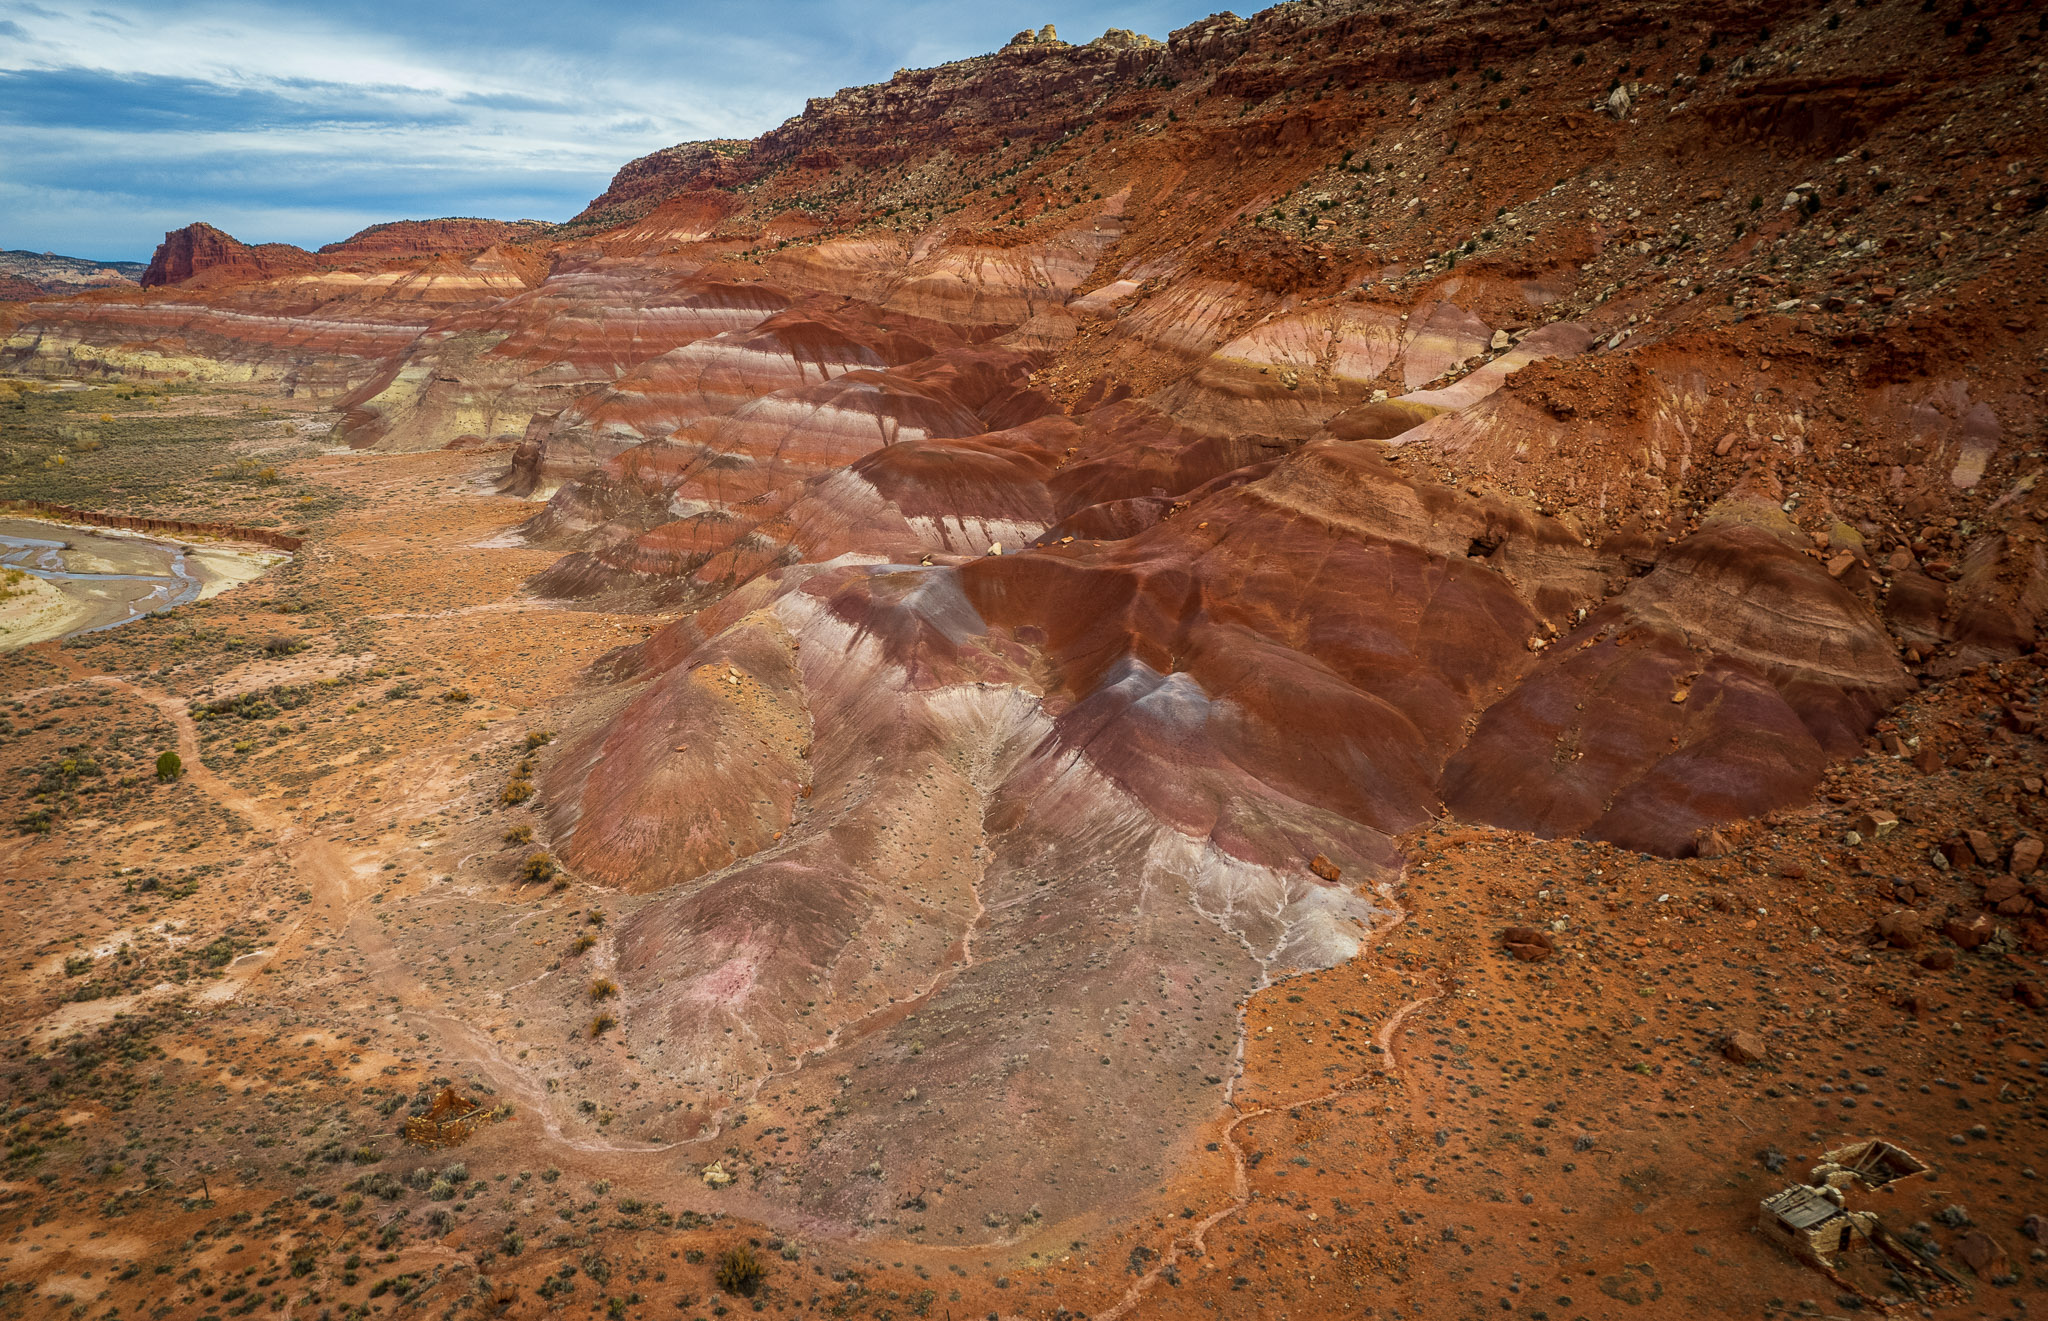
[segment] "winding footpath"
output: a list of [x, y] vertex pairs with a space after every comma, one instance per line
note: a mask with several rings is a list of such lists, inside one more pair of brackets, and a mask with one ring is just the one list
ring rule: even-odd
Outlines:
[[[1128, 1287], [1122, 1299], [1109, 1309], [1097, 1314], [1099, 1321], [1118, 1321], [1135, 1310], [1163, 1276], [1185, 1256], [1200, 1257], [1206, 1253], [1206, 1232], [1226, 1218], [1242, 1211], [1253, 1200], [1243, 1151], [1236, 1137], [1237, 1129], [1246, 1122], [1278, 1113], [1294, 1111], [1360, 1091], [1369, 1080], [1362, 1075], [1319, 1093], [1284, 1105], [1262, 1106], [1235, 1114], [1221, 1136], [1232, 1158], [1232, 1200], [1169, 1242], [1149, 1269]], [[1385, 1076], [1390, 1079], [1398, 1076], [1398, 1063], [1393, 1047], [1394, 1039], [1410, 1017], [1445, 994], [1441, 987], [1401, 1005], [1380, 1027], [1375, 1037], [1386, 1061]]]

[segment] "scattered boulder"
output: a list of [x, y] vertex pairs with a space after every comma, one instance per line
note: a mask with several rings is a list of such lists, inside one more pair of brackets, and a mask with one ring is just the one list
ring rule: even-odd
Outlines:
[[1996, 843], [1988, 833], [1980, 830], [1971, 830], [1966, 832], [1964, 837], [1978, 865], [1985, 867], [1995, 867], [1999, 865], [2000, 851]]
[[1768, 1058], [1770, 1053], [1767, 1043], [1757, 1034], [1746, 1030], [1736, 1030], [1725, 1034], [1720, 1043], [1720, 1050], [1724, 1057], [1735, 1063], [1746, 1065], [1762, 1062]]
[[1981, 913], [1968, 917], [1958, 916], [1949, 918], [1944, 922], [1942, 930], [1945, 937], [1963, 950], [1976, 950], [1991, 939], [1995, 931], [1995, 926], [1989, 916]]
[[2034, 909], [2034, 902], [2016, 877], [2000, 876], [1985, 886], [1984, 904], [2000, 914], [2016, 916], [2030, 914]]
[[1323, 880], [1334, 883], [1341, 879], [1342, 871], [1326, 855], [1319, 853], [1310, 860], [1308, 865], [1311, 872]]
[[2038, 984], [2028, 980], [2020, 980], [2013, 985], [2010, 994], [2014, 1001], [2028, 1008], [2038, 1010], [2048, 1007], [2048, 996]]
[[1521, 961], [1536, 962], [1548, 959], [1554, 950], [1554, 944], [1550, 934], [1539, 929], [1523, 927], [1511, 927], [1502, 932], [1501, 939], [1503, 950]]
[[1955, 962], [1955, 952], [1947, 948], [1937, 948], [1926, 953], [1919, 960], [1920, 966], [1931, 971], [1945, 971], [1953, 967]]
[[1979, 1230], [1972, 1230], [1960, 1236], [1955, 1245], [1956, 1256], [1979, 1277], [1989, 1279], [2000, 1278], [2010, 1273], [2010, 1265], [2004, 1249], [1988, 1235]]
[[2048, 1219], [2038, 1214], [2029, 1214], [2022, 1224], [2021, 1233], [2027, 1238], [2037, 1243], [2048, 1244]]
[[1879, 916], [1874, 923], [1873, 932], [1875, 939], [1898, 949], [1916, 948], [1926, 936], [1925, 918], [1913, 909], [1902, 909]]
[[2013, 845], [2010, 861], [2010, 871], [2014, 876], [2023, 877], [2032, 876], [2039, 866], [2044, 852], [2043, 841], [2033, 836], [2022, 836]]
[[1881, 839], [1891, 834], [1898, 827], [1898, 818], [1887, 810], [1874, 809], [1861, 813], [1854, 823], [1853, 828], [1866, 839]]

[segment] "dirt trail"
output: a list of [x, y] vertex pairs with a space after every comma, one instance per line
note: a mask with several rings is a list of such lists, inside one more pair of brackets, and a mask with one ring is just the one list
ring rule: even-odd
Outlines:
[[[1203, 1256], [1207, 1232], [1226, 1218], [1242, 1211], [1250, 1202], [1251, 1195], [1244, 1153], [1235, 1136], [1239, 1126], [1246, 1122], [1281, 1112], [1291, 1112], [1359, 1091], [1367, 1080], [1361, 1076], [1312, 1096], [1282, 1105], [1264, 1106], [1237, 1113], [1226, 1126], [1221, 1137], [1232, 1158], [1232, 1193], [1230, 1202], [1197, 1222], [1188, 1233], [1174, 1237], [1149, 1269], [1127, 1289], [1121, 1301], [1098, 1315], [1101, 1321], [1115, 1321], [1133, 1312], [1168, 1269], [1174, 1266], [1183, 1255]], [[1405, 1003], [1392, 1013], [1374, 1036], [1386, 1061], [1385, 1075], [1391, 1079], [1398, 1075], [1398, 1061], [1392, 1045], [1395, 1037], [1410, 1016], [1445, 995], [1442, 987]]]
[[[86, 684], [120, 690], [156, 708], [174, 727], [182, 778], [274, 840], [271, 846], [314, 895], [313, 907], [286, 929], [265, 958], [240, 958], [226, 969], [222, 978], [201, 992], [201, 999], [214, 1005], [234, 999], [253, 977], [300, 953], [310, 932], [330, 922], [336, 932], [345, 927], [349, 906], [356, 896], [351, 867], [330, 840], [307, 832], [213, 772], [203, 761], [197, 727], [181, 698], [151, 691], [117, 676], [85, 674], [74, 660], [52, 649], [75, 678], [37, 691], [47, 692]], [[73, 1031], [150, 1001], [158, 993], [143, 993], [66, 1006], [41, 1020], [32, 1031]], [[323, 915], [337, 911], [333, 920]]]
[[[281, 856], [295, 866], [313, 891], [317, 910], [342, 909], [336, 929], [345, 923], [346, 912], [356, 893], [352, 870], [330, 839], [306, 832], [297, 824], [215, 774], [202, 760], [197, 727], [181, 698], [153, 692], [118, 677], [98, 675], [82, 681], [120, 689], [154, 706], [174, 725], [183, 777], [222, 805], [247, 818], [256, 827], [275, 836]], [[305, 928], [303, 920], [285, 938], [289, 941]], [[285, 952], [282, 940], [276, 950], [279, 957]]]

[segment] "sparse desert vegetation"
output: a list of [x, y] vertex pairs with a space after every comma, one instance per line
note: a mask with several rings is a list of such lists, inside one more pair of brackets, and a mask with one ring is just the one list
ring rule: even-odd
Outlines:
[[[2048, 209], [2033, 121], [2043, 24], [2013, 6], [1409, 7], [1331, 1], [1196, 18], [1168, 42], [1027, 32], [1001, 51], [838, 93], [756, 140], [679, 144], [632, 163], [567, 225], [402, 221], [317, 254], [192, 226], [166, 236], [159, 286], [44, 299], [1, 287], [0, 496], [289, 532], [296, 553], [231, 590], [0, 657], [0, 1128], [0, 1321], [396, 1321], [402, 1317], [1211, 1318], [2016, 1317], [2048, 1290], [2047, 1109], [2048, 572], [2042, 414]], [[1758, 1230], [1760, 1205], [1798, 1180], [1802, 1213], [1874, 1212], [1830, 1276]], [[85, 539], [11, 549], [0, 604], [25, 611], [34, 554], [101, 576], [118, 556]], [[1820, 1163], [1866, 1136], [1904, 1147], [1914, 1168], [1885, 1184]]]

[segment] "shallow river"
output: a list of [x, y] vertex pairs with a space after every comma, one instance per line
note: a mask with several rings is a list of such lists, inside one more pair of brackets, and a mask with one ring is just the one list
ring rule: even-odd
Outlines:
[[152, 613], [218, 594], [287, 558], [283, 553], [189, 545], [113, 531], [88, 530], [30, 519], [0, 518], [0, 650], [34, 642], [114, 628]]

